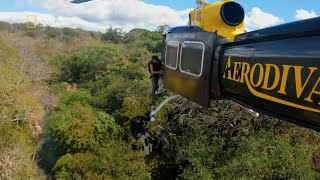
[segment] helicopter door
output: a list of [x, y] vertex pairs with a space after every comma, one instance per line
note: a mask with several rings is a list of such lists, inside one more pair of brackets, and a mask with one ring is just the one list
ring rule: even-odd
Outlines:
[[165, 65], [164, 70], [164, 79], [167, 88], [205, 107], [209, 107], [210, 103], [210, 82], [212, 66], [214, 42], [216, 37], [215, 33], [206, 32], [198, 28], [190, 26], [180, 27], [172, 29], [165, 35], [165, 45], [163, 59]]

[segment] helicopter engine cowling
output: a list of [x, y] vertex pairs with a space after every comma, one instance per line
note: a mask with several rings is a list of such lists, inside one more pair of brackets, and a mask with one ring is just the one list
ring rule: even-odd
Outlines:
[[233, 42], [235, 36], [239, 34], [244, 33], [244, 19], [245, 15], [244, 10], [241, 5], [231, 0], [224, 0], [222, 1], [214, 2], [214, 3], [206, 5], [200, 8], [194, 10], [189, 13], [189, 23], [191, 26], [195, 26], [200, 28], [208, 32], [216, 32], [220, 36], [227, 38]]

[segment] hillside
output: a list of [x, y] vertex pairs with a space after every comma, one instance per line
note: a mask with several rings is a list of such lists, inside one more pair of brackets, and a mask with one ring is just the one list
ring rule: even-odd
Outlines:
[[[26, 31], [24, 24], [14, 24], [0, 23], [0, 113], [0, 175], [1, 179], [154, 179], [320, 179], [320, 155], [319, 134], [315, 131], [296, 126], [267, 116], [254, 117], [231, 101], [212, 101], [212, 108], [205, 109], [182, 98], [178, 99], [167, 106], [157, 115], [157, 122], [145, 122], [145, 130], [155, 139], [154, 152], [149, 156], [144, 156], [143, 145], [132, 131], [132, 122], [149, 111], [151, 102], [150, 97], [151, 84], [146, 64], [152, 55], [160, 55], [162, 39], [160, 31], [153, 32], [142, 29], [135, 29], [125, 33], [118, 29], [106, 28], [106, 33], [90, 32], [77, 29], [40, 27], [33, 31]], [[159, 102], [169, 96], [172, 92], [166, 92], [159, 97]]]

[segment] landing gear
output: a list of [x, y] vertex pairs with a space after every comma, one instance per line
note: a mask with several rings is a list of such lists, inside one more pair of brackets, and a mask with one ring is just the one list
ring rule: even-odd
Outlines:
[[243, 106], [239, 104], [240, 107], [245, 110], [254, 117], [257, 118], [261, 115], [260, 114], [253, 110], [249, 108]]

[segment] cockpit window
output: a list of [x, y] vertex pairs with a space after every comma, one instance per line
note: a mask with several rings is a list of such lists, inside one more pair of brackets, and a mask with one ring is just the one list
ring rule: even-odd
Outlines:
[[204, 54], [205, 50], [205, 46], [203, 42], [191, 41], [184, 41], [182, 45], [180, 59], [180, 71], [187, 74], [194, 76], [199, 77], [202, 75], [203, 65]]
[[177, 41], [168, 41], [166, 47], [166, 54], [165, 63], [166, 67], [170, 68], [171, 69], [176, 70], [178, 65], [178, 60], [179, 46], [179, 42]]

